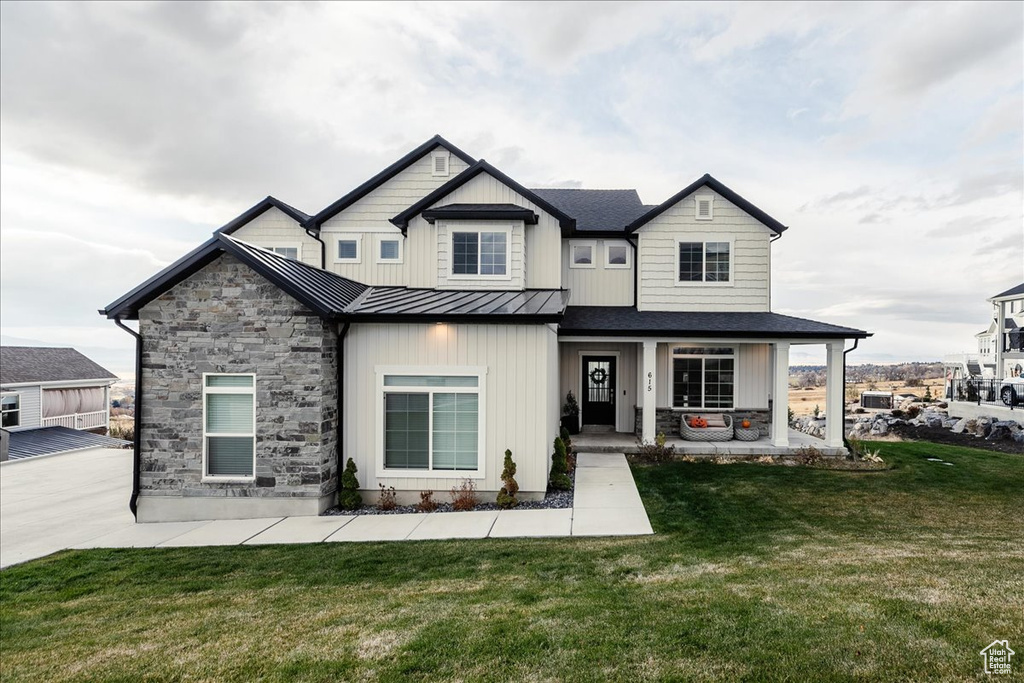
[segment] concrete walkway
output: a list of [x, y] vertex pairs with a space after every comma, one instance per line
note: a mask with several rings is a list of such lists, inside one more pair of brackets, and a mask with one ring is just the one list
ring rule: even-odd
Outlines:
[[[58, 466], [18, 471], [31, 463], [20, 463], [15, 467], [5, 466], [0, 473], [3, 486], [3, 534], [0, 541], [0, 567], [71, 548], [162, 547], [444, 539], [637, 535], [653, 533], [624, 454], [579, 454], [573, 509], [478, 511], [460, 513], [298, 517], [190, 522], [134, 524], [126, 508], [130, 486], [130, 450], [87, 456], [82, 453], [43, 459]], [[86, 473], [94, 468], [109, 470], [92, 485], [71, 475], [60, 485], [65, 473]], [[78, 461], [62, 460], [78, 456]], [[95, 506], [87, 503], [95, 496]]]

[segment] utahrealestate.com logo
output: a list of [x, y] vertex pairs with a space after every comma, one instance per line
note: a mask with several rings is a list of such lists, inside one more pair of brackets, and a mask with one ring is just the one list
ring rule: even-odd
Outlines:
[[1007, 674], [1011, 673], [1011, 664], [1010, 659], [1016, 653], [1010, 648], [1007, 640], [996, 640], [979, 652], [984, 659], [984, 672], [987, 674]]

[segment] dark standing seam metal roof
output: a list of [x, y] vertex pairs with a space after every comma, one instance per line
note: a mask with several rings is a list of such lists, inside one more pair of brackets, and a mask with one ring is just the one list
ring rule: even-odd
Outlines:
[[132, 445], [132, 442], [88, 432], [75, 430], [63, 427], [48, 427], [37, 429], [11, 432], [10, 436], [8, 456], [10, 460], [18, 460], [43, 455], [93, 448], [125, 448]]
[[537, 194], [576, 219], [576, 231], [581, 232], [595, 231], [624, 232], [625, 226], [653, 207], [644, 205], [635, 189], [606, 190], [546, 188], [532, 190]]
[[1014, 287], [998, 294], [990, 298], [995, 299], [1005, 297], [1016, 296], [1014, 295], [1024, 294], [1024, 282]]
[[540, 217], [530, 209], [513, 204], [450, 204], [430, 209], [424, 210], [421, 215], [431, 224], [437, 219], [473, 219], [496, 220], [522, 220], [527, 224], [536, 224]]
[[310, 216], [271, 196], [270, 195], [216, 231], [218, 233], [231, 234], [271, 208], [277, 208], [297, 222], [300, 226], [310, 219]]
[[559, 334], [565, 336], [592, 336], [597, 335], [620, 336], [658, 336], [665, 335], [699, 337], [727, 336], [732, 337], [782, 338], [864, 338], [872, 335], [861, 330], [768, 312], [684, 312], [638, 311], [632, 307], [598, 306], [591, 307], [569, 306], [559, 328]]
[[533, 318], [537, 322], [556, 322], [560, 320], [568, 302], [569, 292], [564, 290], [484, 291], [410, 289], [402, 287], [371, 287], [367, 294], [352, 305], [347, 312], [353, 321], [389, 321], [397, 317], [407, 320], [442, 322], [479, 317], [488, 320]]
[[639, 217], [626, 226], [626, 230], [631, 233], [679, 202], [703, 187], [708, 187], [762, 223], [776, 233], [781, 235], [788, 227], [779, 222], [720, 182], [709, 174], [705, 175], [664, 202]]
[[318, 231], [323, 223], [377, 188], [424, 156], [438, 147], [443, 147], [469, 165], [473, 165], [477, 161], [439, 135], [435, 136], [377, 174], [315, 215], [307, 221], [304, 227], [311, 230]]
[[532, 191], [524, 187], [485, 161], [480, 160], [391, 219], [390, 222], [400, 228], [405, 235], [410, 220], [481, 173], [485, 172], [556, 218], [559, 222], [564, 234], [569, 234], [575, 227], [575, 219]]
[[73, 348], [2, 346], [0, 350], [0, 384], [13, 384], [35, 382], [68, 381], [100, 379], [117, 379], [117, 376], [91, 360]]

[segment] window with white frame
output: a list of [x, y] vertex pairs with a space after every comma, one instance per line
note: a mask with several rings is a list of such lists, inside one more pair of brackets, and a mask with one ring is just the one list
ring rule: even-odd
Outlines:
[[734, 407], [735, 380], [734, 370], [735, 362], [734, 348], [704, 347], [677, 347], [672, 349], [672, 372], [673, 408], [721, 409], [730, 409]]
[[400, 374], [384, 373], [382, 378], [383, 430], [383, 450], [382, 469], [386, 472], [412, 470], [423, 472], [466, 473], [482, 471], [481, 458], [483, 438], [481, 407], [483, 372], [471, 374]]
[[605, 241], [605, 268], [616, 269], [630, 268], [630, 254], [631, 248], [627, 242]]
[[431, 156], [431, 168], [432, 176], [441, 177], [446, 177], [450, 175], [450, 171], [449, 167], [450, 155], [448, 151], [435, 151]]
[[699, 283], [730, 283], [732, 275], [732, 247], [731, 242], [721, 241], [693, 242], [679, 241], [677, 248], [677, 262], [678, 284]]
[[276, 246], [269, 249], [277, 254], [293, 260], [299, 260], [300, 251], [299, 247], [294, 247]]
[[403, 241], [399, 236], [387, 235], [378, 235], [375, 240], [376, 242], [376, 251], [377, 263], [401, 263], [403, 258]]
[[713, 220], [713, 207], [714, 195], [695, 195], [695, 216], [696, 220]]
[[20, 426], [20, 394], [4, 394], [0, 399], [0, 425], [4, 428]]
[[583, 241], [575, 240], [570, 243], [570, 268], [595, 268], [595, 260], [596, 242], [592, 241]]
[[452, 275], [486, 277], [491, 276], [504, 277], [508, 275], [510, 236], [507, 231], [465, 231], [459, 230], [451, 232]]
[[335, 263], [359, 263], [361, 260], [361, 236], [355, 236], [348, 235], [338, 238], [336, 244]]
[[205, 374], [203, 378], [204, 432], [204, 478], [252, 480], [255, 473], [255, 374]]

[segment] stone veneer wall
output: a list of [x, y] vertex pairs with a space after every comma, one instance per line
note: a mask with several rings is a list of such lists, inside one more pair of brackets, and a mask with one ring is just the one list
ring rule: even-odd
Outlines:
[[[713, 413], [717, 411], [710, 410], [690, 411], [667, 408], [657, 408], [656, 417], [656, 433], [663, 433], [669, 437], [678, 437], [680, 433], [680, 421], [682, 414]], [[735, 425], [745, 419], [751, 420], [752, 426], [756, 427], [761, 431], [762, 435], [766, 435], [771, 422], [769, 410], [739, 410], [737, 411], [720, 411], [732, 416]], [[643, 421], [642, 414], [643, 408], [637, 406], [635, 421], [635, 433], [638, 437], [642, 435], [642, 427]]]
[[[143, 345], [143, 411], [141, 423], [141, 450], [140, 501], [148, 496], [300, 498], [317, 499], [335, 492], [337, 484], [337, 339], [335, 327], [304, 308], [298, 302], [233, 257], [226, 254], [142, 308], [139, 316]], [[202, 376], [204, 372], [254, 373], [256, 377], [256, 480], [251, 483], [202, 483]]]

